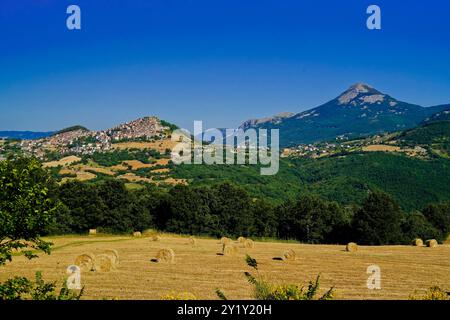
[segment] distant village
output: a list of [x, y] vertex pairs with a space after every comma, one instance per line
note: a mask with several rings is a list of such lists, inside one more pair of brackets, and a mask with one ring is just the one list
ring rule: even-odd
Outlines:
[[86, 155], [90, 155], [96, 152], [103, 152], [111, 150], [114, 143], [125, 141], [132, 141], [137, 139], [146, 140], [154, 140], [163, 138], [169, 128], [162, 125], [160, 120], [155, 117], [145, 117], [129, 122], [120, 125], [111, 129], [100, 131], [90, 131], [83, 128], [57, 133], [49, 137], [35, 140], [21, 140], [20, 147], [23, 152], [27, 154], [33, 155], [40, 159], [44, 159], [49, 152], [55, 152], [61, 155], [67, 154]]
[[322, 142], [306, 144], [301, 144], [294, 147], [285, 148], [282, 150], [281, 157], [290, 157], [317, 158], [344, 153], [361, 151], [368, 152], [374, 152], [378, 151], [383, 152], [399, 152], [404, 153], [410, 156], [426, 157], [428, 153], [426, 149], [420, 146], [399, 146], [399, 142], [395, 140], [395, 134], [387, 133], [383, 135], [377, 135], [365, 138], [350, 140], [345, 136], [339, 136], [332, 142]]

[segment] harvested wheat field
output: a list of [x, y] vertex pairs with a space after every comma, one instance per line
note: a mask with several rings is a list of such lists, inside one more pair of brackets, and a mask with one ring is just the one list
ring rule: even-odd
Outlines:
[[66, 177], [62, 178], [61, 183], [64, 183], [68, 181], [78, 180], [79, 181], [88, 181], [96, 178], [97, 176], [94, 174], [90, 172], [78, 171], [67, 169], [63, 169], [61, 174], [73, 174], [77, 176], [75, 177]]
[[390, 152], [395, 152], [400, 150], [400, 147], [396, 146], [384, 145], [368, 145], [370, 146], [363, 147], [362, 150], [368, 152], [375, 152], [379, 151]]
[[163, 140], [159, 140], [152, 142], [125, 142], [115, 143], [112, 145], [113, 149], [123, 150], [128, 149], [153, 149], [158, 151], [162, 153], [167, 149], [173, 150], [174, 146], [179, 142], [172, 141], [171, 139], [165, 139]]
[[153, 182], [151, 179], [139, 176], [133, 173], [127, 173], [116, 177], [119, 179], [123, 179], [132, 182], [146, 182], [150, 183]]
[[65, 166], [81, 161], [81, 158], [80, 158], [76, 156], [67, 156], [69, 157], [65, 157], [57, 161], [54, 161], [43, 163], [43, 167], [45, 168], [49, 168], [61, 166]]
[[[222, 255], [222, 245], [218, 239], [196, 239], [196, 246], [187, 245], [187, 237], [164, 235], [160, 241], [152, 241], [149, 237], [135, 238], [130, 236], [58, 237], [49, 239], [55, 243], [53, 253], [30, 261], [21, 256], [14, 257], [13, 261], [0, 269], [0, 281], [19, 275], [33, 277], [35, 271], [42, 271], [45, 280], [62, 282], [68, 265], [73, 265], [78, 256], [88, 253], [97, 256], [116, 250], [120, 261], [117, 267], [107, 272], [82, 272], [81, 281], [85, 288], [84, 299], [158, 299], [171, 292], [190, 292], [200, 299], [217, 299], [214, 289], [219, 288], [231, 299], [251, 299], [251, 288], [244, 275], [244, 271], [253, 271], [243, 262], [246, 252], [258, 261], [260, 273], [273, 282], [303, 284], [321, 274], [321, 289], [324, 290], [332, 286], [336, 287], [336, 299], [406, 299], [417, 290], [425, 290], [434, 284], [450, 291], [450, 245], [440, 245], [434, 248], [407, 246], [387, 246], [373, 247], [359, 246], [357, 252], [346, 252], [345, 245], [307, 245], [291, 243], [272, 243], [254, 241], [254, 248], [242, 248], [234, 255]], [[370, 290], [365, 286], [369, 275], [366, 272], [368, 266], [376, 264], [381, 268], [381, 290]], [[160, 249], [171, 248], [175, 256], [174, 263], [160, 263], [156, 258]], [[286, 260], [280, 259], [287, 250], [293, 250], [296, 255], [295, 260]]]

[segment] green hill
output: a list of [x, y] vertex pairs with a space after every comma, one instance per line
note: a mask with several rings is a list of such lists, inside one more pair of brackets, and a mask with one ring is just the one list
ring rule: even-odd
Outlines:
[[174, 171], [175, 177], [189, 179], [191, 184], [207, 184], [230, 181], [244, 187], [255, 197], [264, 197], [276, 202], [289, 198], [297, 197], [299, 193], [313, 193], [344, 204], [360, 203], [370, 190], [382, 190], [391, 194], [401, 205], [405, 210], [419, 209], [431, 202], [450, 201], [450, 161], [442, 158], [427, 161], [400, 155], [377, 152], [375, 153], [356, 153], [343, 156], [318, 159], [281, 159], [279, 174], [272, 176], [260, 176], [258, 166], [217, 165], [213, 166], [205, 165], [187, 165], [175, 166]]
[[440, 156], [446, 157], [450, 157], [450, 121], [438, 121], [434, 122], [430, 122], [418, 127], [404, 132], [397, 137], [401, 144], [412, 146], [420, 146], [431, 149], [435, 153]]
[[90, 130], [85, 127], [80, 125], [77, 125], [73, 126], [65, 128], [53, 133], [53, 135], [65, 133], [78, 130], [87, 131], [89, 131]]

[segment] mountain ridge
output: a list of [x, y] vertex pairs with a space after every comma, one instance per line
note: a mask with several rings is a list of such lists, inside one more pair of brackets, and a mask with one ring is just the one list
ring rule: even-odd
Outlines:
[[353, 85], [337, 97], [321, 105], [275, 121], [244, 121], [239, 128], [244, 129], [254, 128], [273, 129], [280, 129], [280, 146], [292, 146], [297, 144], [318, 142], [333, 139], [340, 136], [356, 137], [371, 134], [403, 130], [416, 126], [426, 118], [436, 113], [446, 109], [449, 105], [426, 107], [401, 101], [370, 86], [361, 82]]

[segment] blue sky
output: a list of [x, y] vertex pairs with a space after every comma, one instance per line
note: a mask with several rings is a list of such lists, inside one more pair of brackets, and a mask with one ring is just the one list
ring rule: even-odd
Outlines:
[[[450, 2], [446, 0], [413, 1], [349, 0], [343, 1], [323, 0], [104, 0], [1, 0], [0, 8], [0, 130], [54, 130], [74, 124], [82, 124], [91, 129], [101, 129], [145, 115], [155, 115], [188, 128], [194, 120], [204, 120], [206, 127], [235, 127], [248, 118], [262, 117], [285, 111], [298, 112], [321, 104], [333, 98], [355, 82], [364, 82], [401, 100], [426, 106], [450, 103]], [[382, 12], [382, 30], [371, 31], [366, 28], [366, 8], [371, 4], [380, 5]], [[82, 30], [70, 31], [66, 28], [66, 7], [71, 4], [79, 5], [82, 12]]]

